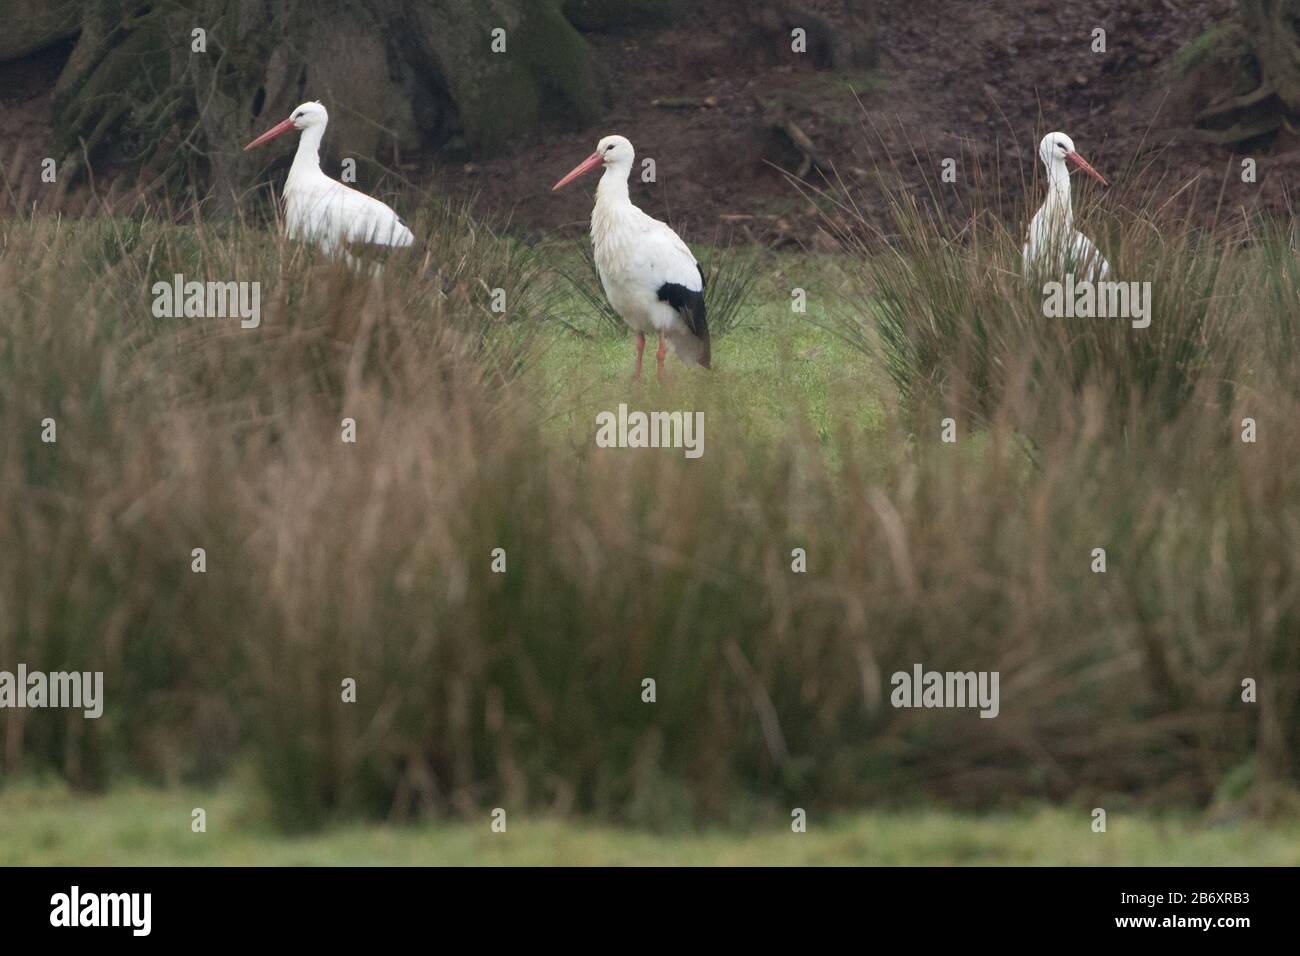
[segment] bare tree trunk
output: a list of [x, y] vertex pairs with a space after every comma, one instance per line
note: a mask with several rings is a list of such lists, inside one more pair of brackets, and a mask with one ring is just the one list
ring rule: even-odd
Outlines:
[[753, 0], [748, 8], [751, 21], [759, 33], [768, 38], [775, 38], [783, 44], [790, 44], [793, 29], [803, 29], [807, 42], [807, 52], [817, 69], [848, 69], [874, 65], [877, 57], [870, 14], [871, 0], [839, 0], [843, 26], [839, 26], [798, 0]]
[[49, 0], [0, 0], [0, 62], [21, 58], [74, 35], [78, 29], [80, 17], [79, 4], [72, 2], [53, 2]]
[[1300, 113], [1300, 0], [1239, 0], [1239, 10], [1246, 32], [1246, 38], [1262, 71], [1264, 85], [1271, 89], [1291, 113]]
[[358, 160], [389, 161], [402, 150], [461, 144], [469, 154], [484, 155], [504, 150], [548, 121], [583, 126], [596, 120], [606, 104], [608, 86], [584, 40], [564, 16], [560, 0], [290, 0], [270, 4], [249, 0], [68, 0], [80, 7], [80, 36], [55, 90], [54, 118], [59, 147], [74, 176], [88, 159], [112, 158], [141, 162], [147, 176], [164, 176], [187, 188], [210, 187], [217, 210], [228, 209], [262, 157], [246, 158], [239, 148], [258, 130], [286, 116], [300, 101], [321, 99], [331, 111], [331, 133], [325, 148], [336, 145]]
[[1236, 20], [1219, 25], [1213, 47], [1200, 66], [1202, 80], [1211, 70], [1219, 93], [1203, 105], [1195, 117], [1195, 138], [1229, 147], [1276, 134], [1300, 113], [1300, 0], [1237, 0]]

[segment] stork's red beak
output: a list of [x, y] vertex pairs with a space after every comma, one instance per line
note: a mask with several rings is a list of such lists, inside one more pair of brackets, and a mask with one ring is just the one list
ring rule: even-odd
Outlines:
[[553, 191], [557, 191], [571, 182], [601, 165], [603, 161], [603, 155], [599, 152], [595, 152], [553, 186]]
[[1102, 184], [1108, 186], [1107, 180], [1098, 173], [1081, 155], [1074, 151], [1067, 153], [1065, 158], [1087, 174]]
[[283, 134], [295, 129], [292, 118], [283, 121], [270, 129], [249, 143], [244, 147], [244, 151], [248, 151]]

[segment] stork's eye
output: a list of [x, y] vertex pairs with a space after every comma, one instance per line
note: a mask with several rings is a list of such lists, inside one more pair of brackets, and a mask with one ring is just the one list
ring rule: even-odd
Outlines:
[[614, 144], [609, 144], [605, 149], [606, 152], [608, 152], [614, 148]]

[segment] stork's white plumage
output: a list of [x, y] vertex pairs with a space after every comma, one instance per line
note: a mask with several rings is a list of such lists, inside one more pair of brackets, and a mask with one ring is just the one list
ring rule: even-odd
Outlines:
[[1104, 185], [1109, 184], [1076, 150], [1070, 137], [1059, 131], [1043, 137], [1038, 153], [1048, 172], [1048, 197], [1031, 222], [1023, 252], [1023, 261], [1026, 274], [1059, 276], [1068, 273], [1095, 281], [1105, 279], [1110, 266], [1091, 240], [1073, 228], [1071, 196], [1068, 161]]
[[351, 261], [349, 248], [410, 246], [414, 241], [413, 233], [389, 206], [327, 176], [320, 168], [319, 149], [328, 121], [328, 113], [320, 102], [306, 102], [297, 107], [289, 117], [243, 147], [247, 151], [295, 129], [301, 131], [298, 148], [284, 187], [286, 233], [289, 237], [314, 244], [331, 256], [342, 252]]
[[710, 340], [705, 313], [703, 274], [694, 256], [678, 235], [664, 223], [649, 216], [629, 201], [628, 180], [635, 154], [631, 142], [617, 135], [601, 138], [596, 151], [552, 187], [555, 191], [595, 168], [604, 166], [590, 223], [595, 261], [605, 294], [612, 307], [637, 334], [637, 357], [635, 379], [640, 377], [646, 332], [658, 332], [657, 374], [662, 374], [666, 341], [684, 363], [711, 367]]

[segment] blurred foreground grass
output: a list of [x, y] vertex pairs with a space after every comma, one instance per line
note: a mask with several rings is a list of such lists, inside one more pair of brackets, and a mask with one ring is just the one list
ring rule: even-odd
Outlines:
[[[283, 836], [272, 827], [247, 791], [229, 785], [217, 790], [122, 787], [96, 797], [75, 794], [60, 784], [26, 783], [0, 790], [0, 865], [738, 865], [1300, 865], [1300, 819], [1267, 824], [1252, 820], [1207, 827], [1197, 817], [1111, 814], [1107, 834], [1093, 834], [1086, 809], [1042, 808], [1014, 814], [966, 815], [927, 809], [902, 813], [868, 812], [809, 822], [808, 833], [796, 835], [783, 825], [746, 832], [714, 831], [666, 835], [542, 818], [509, 817], [507, 833], [492, 833], [486, 816], [481, 826], [460, 822], [431, 825], [348, 825], [307, 837]], [[192, 834], [189, 821], [193, 807], [207, 810], [207, 833]]]
[[[944, 223], [915, 222], [912, 253], [760, 258], [752, 310], [715, 343], [713, 373], [670, 364], [664, 381], [631, 382], [633, 339], [562, 278], [556, 252], [496, 235], [432, 200], [411, 223], [430, 242], [422, 260], [392, 261], [377, 282], [250, 224], [190, 227], [162, 218], [68, 223], [37, 218], [0, 224], [0, 667], [104, 672], [105, 720], [17, 710], [0, 714], [0, 771], [12, 780], [57, 773], [83, 792], [116, 792], [123, 782], [215, 782], [245, 766], [267, 801], [253, 813], [212, 812], [206, 846], [244, 832], [253, 858], [281, 845], [268, 835], [395, 820], [484, 820], [490, 807], [510, 807], [515, 829], [529, 812], [661, 832], [685, 824], [731, 828], [705, 859], [740, 845], [757, 862], [785, 847], [831, 859], [883, 860], [891, 836], [938, 827], [926, 818], [851, 818], [864, 808], [942, 806], [955, 813], [1042, 806], [1275, 815], [1296, 804], [1300, 710], [1300, 325], [1300, 267], [1280, 225], [1256, 239], [1116, 224], [1116, 274], [1161, 277], [1150, 336], [1122, 322], [1049, 322], [1015, 272], [1019, 245], [1010, 225], [965, 242]], [[155, 318], [152, 290], [179, 275], [262, 282], [263, 322]], [[1003, 691], [995, 733], [966, 707], [895, 708], [884, 688], [918, 664], [934, 672], [996, 671]], [[706, 452], [606, 450], [595, 443], [596, 414], [629, 408], [697, 412], [707, 423]], [[987, 838], [996, 852], [1064, 862], [1112, 843], [1082, 829], [1072, 852], [1017, 818]], [[791, 842], [782, 818], [795, 805], [846, 830]], [[928, 859], [980, 858], [982, 844], [939, 842]], [[76, 828], [27, 826], [53, 853]], [[977, 832], [984, 817], [949, 817], [949, 832]], [[531, 852], [560, 859], [544, 840], [527, 840]], [[148, 828], [129, 830], [153, 860]], [[771, 848], [749, 827], [774, 826]], [[1237, 860], [1250, 841], [1224, 838]], [[1178, 833], [1151, 839], [1170, 854]]]

